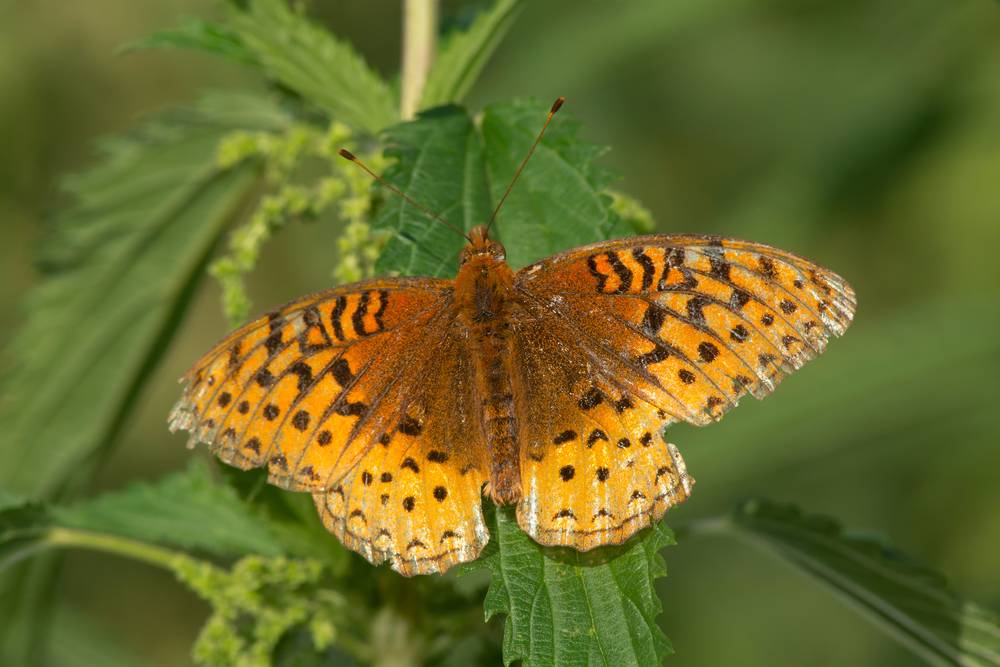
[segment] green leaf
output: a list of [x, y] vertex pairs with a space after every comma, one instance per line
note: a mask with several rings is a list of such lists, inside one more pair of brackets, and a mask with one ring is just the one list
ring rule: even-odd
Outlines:
[[41, 551], [67, 543], [52, 533], [63, 530], [124, 538], [133, 541], [202, 552], [225, 558], [252, 554], [271, 555], [330, 556], [337, 548], [325, 532], [316, 540], [306, 524], [288, 514], [280, 518], [263, 506], [246, 500], [227, 484], [213, 480], [205, 463], [194, 458], [187, 470], [169, 475], [156, 483], [136, 482], [120, 491], [106, 493], [93, 499], [68, 505], [48, 505], [9, 498], [0, 508], [0, 569]]
[[1000, 617], [960, 598], [948, 588], [943, 577], [913, 563], [881, 541], [849, 535], [831, 518], [805, 515], [796, 507], [760, 500], [745, 502], [733, 512], [728, 528], [778, 556], [823, 585], [930, 664], [967, 667], [1000, 666]]
[[127, 44], [119, 50], [124, 53], [159, 48], [179, 48], [197, 50], [220, 56], [245, 65], [258, 65], [256, 57], [245, 45], [238, 34], [226, 25], [191, 17], [175, 28], [158, 31], [143, 39]]
[[42, 545], [44, 534], [49, 522], [43, 505], [15, 497], [4, 493], [0, 499], [0, 571], [5, 568], [43, 549]]
[[[216, 239], [256, 183], [255, 174], [247, 168], [218, 173], [213, 161], [217, 142], [232, 126], [224, 105], [218, 103], [146, 124], [138, 133], [102, 143], [103, 163], [88, 173], [66, 180], [74, 204], [56, 219], [42, 247], [42, 281], [27, 297], [26, 321], [6, 351], [13, 367], [0, 386], [5, 399], [0, 410], [0, 456], [5, 462], [0, 471], [0, 486], [24, 495], [39, 496], [53, 493], [69, 477], [97, 461], [97, 451], [111, 447], [179, 320]], [[254, 99], [256, 107], [269, 107], [265, 100]], [[257, 117], [274, 117], [276, 113], [259, 113]]]
[[[466, 231], [488, 219], [490, 206], [482, 143], [472, 122], [462, 108], [451, 106], [424, 113], [415, 121], [394, 126], [386, 132], [387, 147], [384, 154], [397, 161], [383, 177], [420, 204], [439, 215], [455, 227]], [[440, 276], [453, 275], [457, 267], [459, 253], [467, 241], [446, 226], [435, 221], [393, 193], [385, 192], [386, 200], [373, 222], [373, 227], [393, 232], [376, 263], [376, 273]]]
[[[398, 160], [384, 177], [420, 204], [436, 212], [453, 225], [465, 230], [488, 221], [494, 202], [498, 202], [545, 120], [547, 107], [533, 103], [521, 102], [491, 106], [484, 111], [481, 131], [475, 127], [463, 109], [453, 106], [428, 111], [415, 120], [388, 129], [386, 155]], [[604, 150], [578, 139], [579, 124], [563, 115], [554, 121], [499, 214], [493, 233], [506, 245], [508, 259], [515, 268], [570, 247], [629, 234], [629, 228], [611, 208], [611, 199], [604, 191], [614, 176], [593, 162]], [[375, 227], [393, 231], [375, 268], [379, 273], [394, 272], [404, 275], [453, 275], [465, 240], [393, 194], [385, 193], [387, 200], [374, 221]]]
[[296, 552], [294, 545], [282, 543], [271, 524], [255, 514], [251, 505], [241, 499], [231, 487], [213, 481], [205, 464], [194, 458], [186, 471], [169, 475], [154, 483], [133, 483], [123, 490], [104, 494], [93, 499], [63, 507], [51, 507], [49, 513], [55, 525], [89, 531], [112, 534], [146, 542], [208, 552], [225, 557], [252, 553], [273, 556]]
[[486, 63], [525, 5], [524, 0], [498, 0], [491, 9], [480, 14], [467, 29], [454, 31], [444, 39], [428, 76], [422, 96], [422, 108], [428, 108], [448, 103], [461, 101], [478, 78]]
[[512, 508], [497, 508], [493, 521], [491, 541], [479, 560], [467, 567], [488, 567], [492, 574], [492, 581], [484, 603], [487, 620], [495, 614], [506, 614], [503, 648], [504, 664], [520, 659], [528, 667], [540, 667], [550, 665], [658, 665], [673, 649], [655, 621], [662, 607], [653, 586], [654, 579], [666, 575], [666, 567], [659, 550], [674, 543], [673, 534], [664, 523], [657, 524], [622, 545], [583, 553], [570, 549], [545, 548], [530, 539], [517, 525]]
[[329, 32], [288, 7], [283, 0], [248, 0], [245, 9], [233, 13], [229, 25], [270, 78], [331, 114], [333, 118], [359, 130], [375, 134], [399, 119], [398, 102], [392, 90], [364, 61], [350, 45], [336, 38]]
[[[586, 142], [578, 137], [580, 124], [564, 109], [556, 116], [504, 205], [496, 221], [497, 236], [505, 245], [509, 262], [517, 268], [563, 250], [590, 243], [629, 235], [631, 230], [612, 210], [610, 196], [604, 191], [616, 178], [609, 170], [596, 164], [596, 160], [606, 149]], [[535, 103], [517, 102], [486, 107], [483, 115], [482, 128], [487, 161], [487, 169], [493, 202], [499, 201], [545, 120], [548, 106]]]

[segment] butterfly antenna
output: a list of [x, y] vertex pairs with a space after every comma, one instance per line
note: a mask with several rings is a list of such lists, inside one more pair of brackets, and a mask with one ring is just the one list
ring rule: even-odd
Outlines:
[[517, 169], [511, 181], [489, 219], [487, 226], [487, 232], [490, 229], [505, 201], [529, 160], [543, 137], [546, 130], [555, 114], [561, 107], [565, 101], [564, 97], [560, 96], [553, 104], [540, 131], [534, 141], [528, 152]]
[[366, 172], [376, 181], [380, 184], [396, 194], [432, 219], [441, 223], [467, 240], [472, 242], [468, 235], [425, 206], [417, 202], [393, 185], [375, 173], [351, 152], [342, 148], [338, 151], [340, 156], [354, 163]]

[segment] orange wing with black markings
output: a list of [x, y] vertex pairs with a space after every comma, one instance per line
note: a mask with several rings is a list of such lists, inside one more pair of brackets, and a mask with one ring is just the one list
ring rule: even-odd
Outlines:
[[475, 558], [485, 541], [480, 502], [483, 470], [482, 447], [472, 431], [456, 429], [453, 417], [472, 419], [473, 391], [455, 379], [469, 376], [467, 355], [454, 335], [451, 282], [431, 279], [396, 279], [350, 285], [297, 300], [242, 327], [218, 344], [185, 377], [188, 386], [170, 418], [171, 428], [189, 430], [193, 441], [205, 442], [222, 460], [242, 468], [268, 466], [270, 482], [288, 489], [313, 492], [325, 523], [350, 547], [377, 563], [389, 559], [397, 570], [409, 574], [442, 570], [455, 562]]
[[622, 541], [688, 496], [692, 482], [675, 447], [660, 440], [661, 428], [676, 420], [702, 425], [718, 419], [747, 392], [761, 399], [785, 376], [822, 351], [829, 337], [844, 333], [856, 308], [853, 290], [842, 278], [798, 256], [760, 244], [705, 236], [647, 236], [595, 244], [557, 255], [520, 270], [516, 283], [527, 312], [524, 327], [533, 331], [518, 360], [528, 413], [522, 458], [522, 499], [518, 507], [519, 524], [541, 543], [570, 545], [580, 549]]

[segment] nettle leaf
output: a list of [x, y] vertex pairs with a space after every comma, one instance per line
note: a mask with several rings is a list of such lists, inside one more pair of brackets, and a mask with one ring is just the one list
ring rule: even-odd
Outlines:
[[525, 5], [524, 0], [498, 0], [492, 8], [478, 15], [467, 29], [454, 31], [445, 37], [429, 73], [422, 96], [421, 107], [427, 108], [462, 100], [478, 78], [483, 68]]
[[117, 535], [142, 541], [203, 551], [225, 557], [255, 553], [268, 556], [275, 556], [297, 552], [293, 545], [282, 542], [271, 523], [254, 514], [251, 506], [242, 500], [232, 488], [213, 480], [205, 463], [194, 458], [186, 471], [171, 474], [154, 483], [132, 483], [122, 490], [101, 495], [93, 499], [67, 506], [57, 506], [49, 508], [49, 514], [56, 525], [83, 530]]
[[[563, 250], [590, 243], [630, 235], [631, 229], [613, 212], [611, 197], [604, 192], [615, 179], [611, 171], [593, 162], [607, 149], [583, 141], [577, 136], [581, 125], [564, 109], [556, 116], [504, 205], [497, 219], [497, 236], [505, 245], [509, 262], [516, 268]], [[486, 151], [487, 169], [493, 202], [499, 201], [541, 127], [549, 107], [533, 103], [516, 102], [487, 107], [483, 113], [482, 130]]]
[[124, 53], [157, 48], [180, 48], [201, 51], [226, 58], [247, 65], [259, 65], [256, 58], [236, 32], [224, 24], [191, 17], [187, 19], [177, 27], [158, 31], [147, 37], [125, 45], [119, 50]]
[[492, 538], [480, 559], [466, 567], [488, 567], [493, 577], [484, 604], [487, 619], [498, 613], [506, 615], [503, 648], [504, 664], [520, 659], [528, 667], [556, 665], [658, 665], [673, 649], [655, 621], [662, 607], [653, 586], [655, 579], [666, 575], [666, 566], [658, 551], [675, 543], [671, 530], [663, 523], [657, 524], [620, 546], [581, 553], [571, 549], [541, 547], [518, 528], [512, 508], [497, 508], [491, 528]]
[[[392, 127], [386, 133], [386, 155], [398, 161], [384, 176], [396, 187], [455, 226], [467, 230], [478, 224], [485, 224], [543, 124], [548, 108], [536, 103], [518, 102], [490, 106], [484, 111], [481, 129], [475, 126], [461, 107], [444, 107], [421, 114], [417, 120]], [[563, 112], [557, 116], [498, 216], [493, 232], [506, 246], [508, 259], [515, 268], [573, 246], [628, 235], [631, 230], [612, 209], [612, 199], [603, 192], [615, 177], [593, 161], [605, 151], [576, 137], [580, 126]], [[393, 232], [376, 267], [377, 272], [439, 276], [454, 275], [465, 240], [393, 194], [385, 193], [386, 201], [376, 217], [375, 226]]]
[[[452, 106], [437, 109], [421, 114], [418, 120], [393, 126], [386, 133], [386, 156], [397, 160], [383, 177], [420, 204], [439, 215], [453, 226], [466, 231], [485, 222], [490, 213], [490, 200], [482, 144], [475, 127], [463, 108]], [[459, 253], [467, 240], [444, 225], [437, 222], [393, 193], [383, 191], [386, 200], [373, 221], [374, 228], [393, 232], [376, 263], [376, 274], [397, 273], [403, 275], [447, 276], [455, 274]]]
[[826, 517], [805, 515], [797, 507], [754, 499], [738, 507], [731, 516], [731, 527], [752, 542], [770, 551], [822, 584], [930, 664], [967, 667], [1000, 666], [1000, 617], [962, 599], [948, 588], [942, 576], [915, 564], [881, 541], [848, 535], [834, 520]]
[[[223, 104], [213, 109], [199, 108], [146, 124], [138, 133], [103, 142], [103, 164], [66, 182], [74, 204], [56, 219], [42, 247], [42, 281], [27, 297], [26, 320], [6, 352], [12, 367], [0, 387], [5, 399], [0, 410], [0, 456], [5, 462], [0, 471], [0, 486], [33, 497], [53, 493], [70, 475], [95, 462], [95, 452], [112, 445], [143, 386], [176, 326], [216, 239], [253, 188], [257, 178], [250, 168], [219, 172], [214, 161], [217, 141], [233, 127]], [[269, 103], [256, 97], [252, 104], [268, 108]], [[261, 113], [258, 118], [278, 116]]]
[[236, 34], [268, 77], [329, 113], [334, 118], [356, 129], [375, 134], [399, 119], [398, 100], [388, 84], [379, 77], [353, 48], [301, 14], [290, 9], [283, 0], [248, 0], [243, 9], [234, 11], [227, 24]]
[[136, 482], [119, 491], [106, 493], [95, 498], [67, 505], [38, 503], [6, 497], [0, 505], [0, 569], [31, 555], [62, 543], [51, 532], [63, 529], [124, 538], [144, 543], [181, 548], [227, 558], [256, 554], [266, 556], [329, 556], [338, 550], [324, 533], [317, 539], [307, 525], [293, 517], [278, 517], [257, 504], [242, 498], [232, 486], [214, 479], [207, 465], [199, 459], [193, 459], [187, 470], [169, 475], [156, 482]]

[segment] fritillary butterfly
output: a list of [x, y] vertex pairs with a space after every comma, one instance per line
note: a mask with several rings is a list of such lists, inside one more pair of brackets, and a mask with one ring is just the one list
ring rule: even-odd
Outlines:
[[518, 523], [536, 542], [584, 550], [622, 542], [689, 497], [694, 483], [677, 448], [660, 437], [664, 427], [679, 420], [703, 426], [718, 419], [746, 393], [762, 399], [785, 376], [822, 351], [829, 337], [843, 334], [855, 313], [855, 293], [841, 277], [795, 255], [761, 244], [711, 236], [653, 235], [597, 243], [558, 254], [515, 272], [506, 264], [504, 248], [481, 226], [470, 231], [456, 279], [384, 278], [343, 286], [298, 299], [236, 330], [213, 348], [185, 377], [188, 386], [170, 417], [171, 430], [184, 429], [224, 461], [241, 468], [268, 466], [270, 482], [291, 490], [311, 492], [326, 528], [375, 565], [386, 561], [404, 575], [438, 572], [477, 557], [489, 537], [480, 506], [484, 491], [496, 504], [515, 504]]

